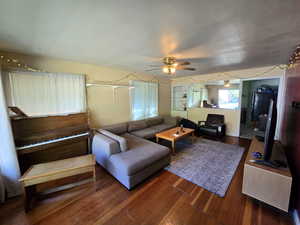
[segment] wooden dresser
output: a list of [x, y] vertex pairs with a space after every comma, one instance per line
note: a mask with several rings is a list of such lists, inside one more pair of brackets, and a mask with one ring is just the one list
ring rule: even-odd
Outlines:
[[[292, 182], [292, 178], [289, 167], [285, 168], [273, 168], [266, 166], [250, 162], [250, 160], [255, 158], [252, 155], [253, 152], [258, 152], [263, 153], [264, 143], [259, 141], [255, 138], [253, 138], [244, 166], [244, 175], [243, 180], [242, 193], [275, 207], [287, 212], [289, 208], [289, 204]], [[287, 162], [285, 154], [283, 149], [280, 143], [275, 142], [274, 145], [272, 155], [272, 160], [281, 160]]]

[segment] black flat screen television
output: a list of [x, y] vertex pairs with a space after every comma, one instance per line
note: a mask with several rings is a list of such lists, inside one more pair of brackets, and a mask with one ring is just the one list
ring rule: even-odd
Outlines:
[[271, 158], [274, 141], [274, 139], [276, 128], [277, 116], [277, 112], [276, 101], [272, 100], [271, 100], [269, 108], [267, 121], [265, 134], [264, 141], [264, 154], [263, 158], [265, 161], [269, 161]]

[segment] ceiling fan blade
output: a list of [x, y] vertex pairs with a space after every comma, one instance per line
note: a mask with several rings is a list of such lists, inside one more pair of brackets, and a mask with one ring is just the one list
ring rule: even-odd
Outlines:
[[178, 63], [180, 66], [185, 65], [190, 65], [191, 63], [186, 61], [184, 62], [180, 62], [180, 60]]
[[161, 67], [161, 65], [147, 65], [150, 67]]
[[195, 71], [196, 69], [197, 68], [184, 67], [180, 67], [182, 68], [178, 68], [178, 70], [186, 70]]
[[147, 69], [144, 71], [150, 71], [161, 70], [161, 68], [155, 68], [151, 69]]
[[197, 69], [195, 68], [191, 68], [187, 67], [183, 69], [186, 70], [195, 71]]

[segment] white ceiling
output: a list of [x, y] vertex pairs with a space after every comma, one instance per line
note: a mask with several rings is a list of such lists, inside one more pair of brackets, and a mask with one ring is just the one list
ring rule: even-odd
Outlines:
[[53, 57], [106, 66], [111, 66], [144, 73], [152, 65], [158, 65], [162, 57], [171, 55], [183, 59], [188, 59], [197, 70], [180, 72], [176, 75], [189, 75], [216, 72], [286, 63], [290, 54], [296, 45], [300, 43], [300, 0], [223, 0], [219, 1], [207, 0], [134, 0], [86, 0], [82, 1], [66, 0], [28, 0], [24, 1], [16, 0], [0, 0], [0, 50], [12, 51], [21, 53]]

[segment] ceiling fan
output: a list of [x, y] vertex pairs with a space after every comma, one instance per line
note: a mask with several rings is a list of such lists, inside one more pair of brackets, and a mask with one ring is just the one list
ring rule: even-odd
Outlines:
[[162, 72], [169, 74], [173, 74], [177, 71], [175, 70], [185, 70], [194, 71], [197, 69], [190, 67], [186, 67], [186, 66], [191, 64], [190, 62], [186, 61], [176, 61], [178, 60], [174, 57], [164, 57], [162, 61], [163, 65], [161, 66], [153, 66], [159, 68], [155, 68], [146, 70], [146, 71], [161, 70], [162, 70]]

